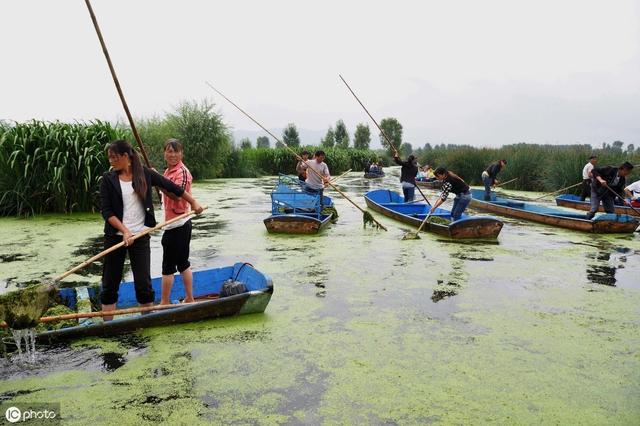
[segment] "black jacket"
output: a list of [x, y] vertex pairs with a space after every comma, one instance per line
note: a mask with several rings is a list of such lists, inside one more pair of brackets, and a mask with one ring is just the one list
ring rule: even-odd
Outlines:
[[611, 192], [602, 186], [596, 178], [598, 176], [605, 180], [610, 188], [616, 193], [620, 195], [624, 195], [624, 189], [626, 186], [626, 177], [620, 176], [616, 185], [612, 185], [612, 183], [618, 174], [618, 167], [612, 166], [606, 166], [604, 167], [599, 167], [592, 169], [592, 176], [593, 176], [591, 185], [593, 190], [601, 197], [608, 195], [613, 196]]
[[407, 161], [402, 161], [398, 158], [394, 156], [394, 160], [398, 165], [402, 165], [401, 170], [400, 182], [405, 182], [412, 183], [415, 187], [415, 178], [418, 172], [418, 167], [414, 163]]
[[489, 166], [485, 170], [493, 180], [494, 181], [495, 181], [498, 173], [502, 170], [502, 166], [500, 162], [500, 161], [493, 163]]
[[[118, 173], [115, 171], [110, 171], [103, 174], [100, 186], [101, 210], [102, 215], [105, 220], [104, 233], [107, 235], [116, 235], [118, 230], [108, 223], [108, 219], [112, 216], [116, 216], [121, 222], [123, 219], [123, 206], [122, 191], [120, 185]], [[152, 186], [158, 186], [178, 196], [182, 196], [184, 190], [167, 179], [158, 173], [144, 167], [144, 173], [147, 185], [146, 195], [143, 204], [145, 211], [145, 216], [144, 225], [148, 227], [154, 227], [157, 223], [155, 219], [152, 198]]]

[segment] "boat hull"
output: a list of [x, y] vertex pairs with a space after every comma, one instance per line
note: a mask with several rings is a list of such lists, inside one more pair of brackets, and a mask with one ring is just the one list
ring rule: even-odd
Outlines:
[[[111, 336], [135, 331], [144, 328], [191, 322], [236, 315], [264, 312], [273, 294], [273, 284], [271, 278], [259, 272], [247, 264], [238, 263], [232, 267], [220, 268], [202, 271], [194, 271], [193, 276], [193, 289], [195, 298], [219, 292], [223, 282], [229, 279], [235, 279], [244, 283], [249, 291], [242, 293], [191, 304], [181, 305], [175, 308], [151, 312], [146, 314], [105, 321], [88, 320], [86, 324], [38, 333], [36, 337], [39, 343], [52, 343], [60, 341], [93, 336]], [[128, 308], [135, 303], [135, 292], [132, 281], [121, 284], [118, 308]], [[60, 289], [62, 299], [68, 301], [64, 304], [75, 306], [75, 288]], [[171, 295], [173, 300], [184, 292], [180, 275], [176, 277]], [[152, 282], [158, 300], [160, 294], [161, 278], [155, 278]]]
[[[490, 202], [482, 200], [484, 190], [472, 190], [473, 197], [470, 203], [471, 206], [477, 209], [511, 217], [579, 231], [597, 233], [633, 233], [638, 226], [638, 222], [634, 220], [600, 220], [597, 218], [594, 220], [587, 220], [583, 214], [573, 214], [557, 210], [556, 214], [542, 213], [542, 211], [552, 211], [552, 209], [524, 202], [505, 199], [496, 199], [495, 194], [491, 194], [493, 198]], [[524, 210], [524, 208], [538, 208], [541, 212], [536, 211]], [[625, 215], [624, 218], [633, 219]]]
[[[584, 211], [590, 211], [590, 201], [581, 201], [579, 197], [575, 195], [571, 194], [564, 194], [555, 198], [557, 206], [559, 206], [571, 208]], [[627, 206], [615, 206], [614, 209], [616, 214], [626, 214], [632, 216], [640, 216], [640, 213], [633, 209]], [[604, 212], [604, 209], [602, 205], [600, 205], [598, 211], [600, 212]]]
[[324, 215], [323, 219], [318, 219], [314, 216], [308, 216], [299, 214], [283, 215], [271, 215], [263, 221], [268, 232], [271, 233], [298, 234], [317, 234], [329, 224], [334, 214]]
[[[402, 203], [402, 197], [395, 192], [381, 189], [368, 192], [365, 196], [365, 200], [368, 207], [386, 216], [418, 228], [424, 219], [427, 211], [427, 205], [418, 203]], [[492, 239], [497, 238], [504, 224], [495, 218], [489, 217], [467, 216], [448, 225], [428, 222], [423, 226], [422, 231], [434, 233], [446, 237], [454, 239]]]

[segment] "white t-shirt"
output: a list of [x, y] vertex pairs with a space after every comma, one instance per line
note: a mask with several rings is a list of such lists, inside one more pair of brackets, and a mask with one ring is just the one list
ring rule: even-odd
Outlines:
[[626, 187], [625, 189], [631, 192], [632, 194], [632, 199], [640, 199], [640, 180], [639, 180], [635, 182], [634, 182]]
[[[311, 171], [307, 171], [306, 185], [311, 188], [317, 190], [324, 188], [324, 183], [317, 174]], [[322, 176], [326, 178], [330, 177], [328, 166], [323, 162], [319, 163], [314, 159], [307, 162], [308, 166], [314, 170]]]
[[[122, 222], [127, 229], [133, 234], [135, 234], [145, 229], [144, 223], [145, 217], [145, 212], [143, 204], [136, 193], [135, 193], [131, 182], [127, 182], [120, 180], [120, 185], [122, 193], [123, 203], [123, 218]], [[117, 235], [122, 235], [122, 233], [118, 231]]]
[[593, 170], [594, 166], [591, 162], [588, 162], [584, 167], [582, 172], [583, 178], [583, 180], [588, 179], [590, 179], [589, 173]]

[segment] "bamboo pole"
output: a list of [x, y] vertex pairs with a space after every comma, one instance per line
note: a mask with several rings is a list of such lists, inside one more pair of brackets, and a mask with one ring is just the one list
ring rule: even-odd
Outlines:
[[250, 115], [227, 97], [207, 81], [204, 82], [217, 93], [230, 103], [261, 128], [278, 142], [279, 142], [286, 148], [293, 153], [297, 160], [304, 162], [312, 172], [316, 174], [322, 181], [324, 181], [341, 195], [355, 207], [362, 212], [365, 217], [368, 213], [371, 219], [377, 226], [386, 231], [388, 230], [369, 213], [364, 210], [354, 202], [342, 191], [338, 188], [330, 181], [325, 181], [326, 178], [320, 175], [316, 170], [309, 166], [309, 163], [301, 158], [297, 153], [279, 138], [257, 121]]
[[[69, 275], [87, 266], [102, 257], [124, 246], [125, 242], [123, 241], [86, 260], [80, 264], [55, 278], [54, 281], [60, 281]], [[167, 225], [175, 222], [196, 213], [192, 209], [192, 211], [184, 213], [174, 218], [156, 225], [155, 227], [146, 229], [133, 236], [132, 241], [157, 230]], [[208, 207], [204, 205], [203, 210], [207, 209]]]
[[499, 184], [494, 186], [494, 188], [495, 188], [505, 185], [514, 181], [518, 179], [517, 177], [515, 178], [510, 180]]
[[[357, 101], [362, 107], [370, 118], [374, 123], [389, 145], [394, 151], [396, 157], [400, 157], [398, 151], [386, 133], [377, 122], [370, 113], [351, 88], [343, 77], [339, 75], [340, 78]], [[423, 198], [427, 203], [427, 204], [431, 206], [431, 204], [418, 185], [414, 184], [414, 185], [418, 190]]]
[[[39, 323], [46, 323], [67, 320], [73, 320], [78, 319], [111, 316], [148, 312], [152, 311], [173, 309], [186, 306], [203, 303], [205, 301], [197, 301], [195, 302], [165, 305], [159, 305], [119, 309], [108, 311], [85, 312], [45, 317], [39, 318]], [[5, 328], [9, 326], [3, 321], [0, 325], [0, 327]]]
[[547, 193], [539, 197], [532, 200], [530, 201], [536, 201], [550, 195], [572, 188], [582, 184], [582, 182], [580, 182], [573, 185], [566, 187], [560, 189], [549, 193]]
[[[98, 37], [114, 83], [135, 139], [140, 149], [146, 165], [148, 168], [152, 168], [152, 166], [146, 152], [144, 145], [135, 125], [134, 121], [127, 104], [112, 62], [94, 12], [90, 2], [90, 0], [85, 0], [92, 22]], [[161, 203], [160, 192], [156, 187], [156, 192]]]
[[339, 179], [343, 177], [348, 173], [352, 171], [352, 169], [349, 169], [340, 175], [331, 179], [332, 184], [333, 183], [336, 183]]

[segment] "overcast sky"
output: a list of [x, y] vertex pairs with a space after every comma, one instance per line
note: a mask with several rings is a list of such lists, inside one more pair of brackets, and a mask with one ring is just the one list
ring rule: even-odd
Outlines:
[[[132, 114], [147, 117], [166, 112], [182, 100], [212, 99], [234, 130], [255, 130], [255, 126], [203, 84], [207, 79], [270, 128], [281, 128], [291, 121], [308, 131], [323, 132], [342, 117], [352, 134], [358, 122], [368, 123], [379, 146], [374, 126], [337, 77], [341, 72], [377, 120], [390, 116], [398, 118], [405, 128], [405, 141], [421, 147], [425, 142], [494, 145], [518, 142], [598, 144], [619, 140], [640, 146], [640, 1], [563, 0], [499, 1], [294, 1], [96, 0], [92, 2]], [[4, 0], [0, 3], [2, 54], [0, 73], [0, 119], [115, 120], [124, 116], [83, 0]]]

